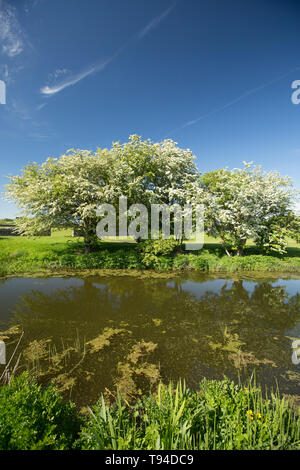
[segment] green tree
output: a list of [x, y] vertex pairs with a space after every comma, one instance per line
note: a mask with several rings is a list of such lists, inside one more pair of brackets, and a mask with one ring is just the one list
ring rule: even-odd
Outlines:
[[191, 150], [182, 150], [170, 139], [156, 144], [149, 140], [143, 141], [139, 136], [133, 135], [126, 144], [114, 143], [111, 149], [98, 149], [95, 154], [85, 150], [71, 150], [59, 158], [49, 158], [44, 164], [30, 163], [23, 170], [21, 176], [11, 176], [7, 189], [8, 198], [14, 200], [22, 211], [22, 216], [17, 221], [17, 226], [20, 233], [30, 236], [51, 228], [71, 228], [79, 230], [83, 235], [87, 253], [91, 250], [96, 241], [96, 226], [99, 220], [95, 211], [100, 204], [107, 203], [113, 204], [117, 208], [120, 196], [127, 196], [128, 204], [141, 203], [149, 207], [151, 203], [185, 203], [197, 189], [198, 173]]
[[260, 167], [254, 167], [250, 164], [245, 163], [244, 168], [231, 170], [223, 169], [208, 172], [201, 176], [200, 185], [203, 190], [202, 201], [205, 205], [206, 227], [207, 232], [216, 237], [220, 237], [225, 251], [229, 256], [234, 252], [239, 256], [243, 255], [247, 240], [251, 238], [263, 248], [271, 247], [273, 251], [282, 252], [285, 242], [281, 221], [290, 215], [295, 192], [292, 188], [291, 179], [282, 176], [276, 172], [265, 173]]

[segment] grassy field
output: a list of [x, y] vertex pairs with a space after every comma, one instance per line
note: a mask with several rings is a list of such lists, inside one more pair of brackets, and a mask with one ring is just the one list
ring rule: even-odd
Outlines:
[[[82, 269], [145, 269], [133, 240], [118, 241], [114, 240], [106, 240], [99, 243], [99, 251], [86, 255], [84, 253], [82, 239], [73, 237], [70, 230], [54, 231], [51, 237], [0, 237], [0, 276], [29, 273], [40, 273], [51, 274], [52, 271]], [[226, 256], [218, 240], [205, 235], [205, 244], [203, 249], [199, 251], [184, 252], [173, 255], [157, 257], [152, 266], [146, 267], [162, 271], [193, 269], [214, 272], [252, 271], [295, 272], [300, 273], [300, 245], [293, 240], [289, 240], [287, 255], [281, 257], [259, 255], [253, 243], [248, 243], [244, 257], [230, 257]]]

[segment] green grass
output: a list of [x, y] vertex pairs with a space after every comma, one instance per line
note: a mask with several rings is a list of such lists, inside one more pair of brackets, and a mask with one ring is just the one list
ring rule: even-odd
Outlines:
[[71, 402], [66, 403], [53, 387], [41, 387], [27, 374], [23, 374], [17, 378], [13, 378], [10, 385], [1, 385], [0, 390], [0, 450], [61, 449], [106, 450], [275, 450], [300, 449], [300, 421], [298, 413], [289, 402], [275, 393], [263, 396], [261, 388], [250, 382], [247, 387], [238, 386], [227, 379], [221, 381], [203, 380], [196, 391], [192, 391], [179, 382], [175, 389], [172, 384], [159, 386], [155, 394], [146, 395], [130, 404], [122, 399], [119, 393], [111, 403], [106, 402], [102, 396], [96, 405], [89, 412], [89, 416], [80, 415]]
[[244, 257], [230, 257], [226, 256], [218, 240], [205, 237], [205, 244], [203, 250], [179, 253], [170, 255], [153, 256], [150, 263], [144, 265], [143, 259], [137, 249], [136, 243], [131, 240], [125, 241], [107, 240], [99, 243], [97, 251], [88, 255], [84, 254], [82, 238], [72, 238], [72, 231], [54, 231], [51, 237], [0, 237], [0, 276], [42, 273], [49, 274], [63, 270], [110, 269], [152, 269], [160, 271], [169, 271], [192, 270], [215, 272], [264, 271], [300, 273], [300, 245], [289, 239], [288, 253], [284, 256], [265, 256], [258, 254], [256, 247], [250, 242], [246, 248]]

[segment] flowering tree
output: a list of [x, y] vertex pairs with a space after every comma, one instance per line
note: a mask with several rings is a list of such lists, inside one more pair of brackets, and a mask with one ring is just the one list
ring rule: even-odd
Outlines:
[[115, 143], [110, 150], [98, 149], [95, 154], [85, 150], [71, 150], [57, 159], [53, 158], [40, 165], [33, 163], [26, 166], [23, 170], [21, 176], [12, 176], [7, 187], [8, 198], [14, 200], [21, 210], [23, 215], [17, 222], [19, 232], [26, 235], [32, 235], [50, 228], [63, 228], [70, 227], [79, 230], [83, 235], [87, 253], [96, 241], [96, 226], [99, 219], [95, 213], [98, 206], [106, 202], [112, 204], [117, 208], [120, 196], [126, 196], [130, 205], [136, 203], [145, 204], [148, 209], [151, 203], [183, 203], [189, 199], [198, 186], [198, 174], [191, 151], [180, 149], [172, 140], [166, 140], [160, 143], [154, 143], [149, 140], [144, 141], [134, 134], [126, 144]]
[[203, 190], [203, 200], [206, 210], [206, 230], [212, 235], [221, 238], [223, 247], [229, 256], [235, 251], [239, 256], [243, 255], [243, 250], [248, 239], [251, 238], [263, 249], [282, 252], [285, 241], [285, 235], [282, 225], [279, 221], [286, 220], [291, 212], [294, 192], [291, 187], [291, 180], [275, 172], [266, 173], [262, 171], [260, 167], [254, 167], [250, 164], [245, 163], [243, 169], [228, 170], [224, 169], [208, 172], [200, 177], [200, 185]]
[[132, 135], [126, 144], [114, 143], [111, 152], [114, 157], [116, 163], [112, 169], [111, 192], [111, 196], [117, 198], [122, 195], [128, 197], [128, 204], [141, 203], [148, 207], [152, 203], [179, 204], [183, 204], [192, 197], [193, 192], [198, 186], [198, 182], [199, 174], [194, 161], [195, 157], [190, 150], [185, 150], [178, 147], [176, 143], [169, 139], [158, 143], [153, 143], [150, 139], [143, 142], [140, 136]]
[[36, 163], [28, 164], [22, 171], [21, 176], [12, 176], [7, 187], [8, 198], [14, 200], [22, 212], [22, 217], [17, 219], [18, 231], [25, 235], [32, 235], [51, 228], [72, 228], [79, 229], [83, 234], [87, 253], [90, 249], [96, 236], [95, 229], [96, 221], [96, 208], [100, 201], [104, 201], [108, 197], [107, 188], [111, 163], [111, 156], [107, 150], [99, 151], [94, 155], [88, 151], [72, 149], [58, 159], [50, 158], [40, 166]]

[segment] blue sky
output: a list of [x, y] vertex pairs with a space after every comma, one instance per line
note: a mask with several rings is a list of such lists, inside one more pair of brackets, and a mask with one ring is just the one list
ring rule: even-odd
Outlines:
[[[253, 161], [267, 170], [277, 170], [292, 177], [300, 191], [300, 105], [291, 103], [292, 81], [300, 79], [300, 2], [292, 0], [177, 0], [4, 0], [0, 0], [0, 79], [6, 83], [6, 104], [0, 104], [0, 185], [2, 191], [8, 174], [17, 174], [28, 161], [43, 162], [48, 156], [57, 157], [71, 147], [94, 150], [98, 147], [109, 147], [114, 140], [126, 141], [129, 135], [135, 133], [156, 141], [167, 137], [174, 139], [182, 148], [190, 148], [197, 157], [197, 165], [201, 171], [223, 167], [241, 167], [243, 161]], [[16, 208], [0, 199], [0, 218], [16, 215]]]

